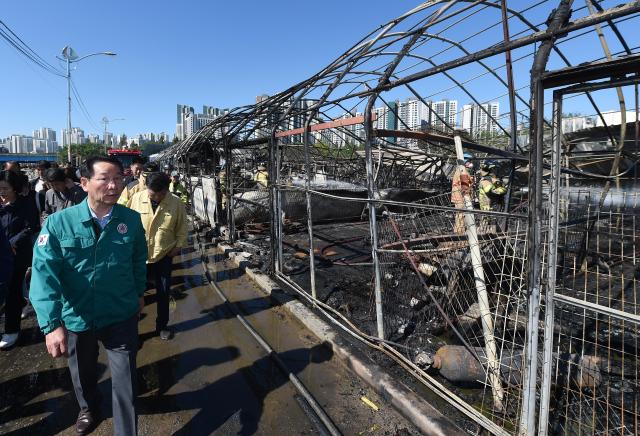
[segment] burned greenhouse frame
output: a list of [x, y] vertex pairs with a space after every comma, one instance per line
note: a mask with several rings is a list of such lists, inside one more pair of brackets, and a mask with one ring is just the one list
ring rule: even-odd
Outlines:
[[[639, 312], [636, 300], [637, 203], [632, 189], [637, 188], [638, 129], [638, 82], [640, 37], [634, 31], [640, 12], [640, 3], [542, 1], [515, 9], [503, 1], [432, 1], [423, 3], [369, 34], [319, 72], [283, 92], [220, 116], [196, 133], [166, 150], [161, 156], [189, 175], [195, 217], [253, 255], [253, 262], [324, 313], [336, 326], [372, 349], [391, 358], [473, 424], [495, 434], [570, 433], [638, 433], [637, 327]], [[568, 132], [563, 127], [562, 98], [592, 117], [593, 126]], [[489, 201], [477, 192], [485, 177], [504, 187]], [[624, 101], [634, 97], [635, 117], [630, 121]], [[456, 120], [475, 111], [471, 128]], [[460, 111], [449, 93], [470, 102]], [[618, 123], [607, 110], [616, 103], [620, 107]], [[505, 115], [491, 109], [495, 101], [509, 108]], [[600, 326], [603, 331], [589, 337], [585, 331]], [[604, 92], [617, 88], [617, 100]], [[480, 169], [492, 172], [473, 180]]]

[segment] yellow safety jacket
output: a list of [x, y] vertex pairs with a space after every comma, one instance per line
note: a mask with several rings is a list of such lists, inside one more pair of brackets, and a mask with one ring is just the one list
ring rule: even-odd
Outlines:
[[169, 188], [170, 193], [171, 193], [179, 198], [183, 203], [187, 203], [188, 201], [188, 192], [186, 188], [179, 182], [174, 184], [174, 182], [171, 182]]
[[265, 171], [258, 171], [255, 176], [254, 179], [257, 183], [258, 184], [265, 188], [267, 187], [268, 183], [268, 173]]
[[489, 193], [496, 195], [504, 195], [507, 189], [502, 186], [496, 186], [492, 177], [487, 176], [482, 178], [479, 184], [479, 201], [480, 209], [487, 211], [491, 209], [491, 198], [489, 197]]
[[121, 194], [117, 203], [125, 206], [129, 206], [130, 201], [134, 194], [143, 190], [146, 190], [146, 177], [145, 172], [138, 177], [137, 184], [135, 180], [125, 187]]
[[187, 228], [186, 211], [183, 203], [175, 196], [167, 193], [154, 212], [146, 189], [133, 195], [129, 203], [129, 207], [139, 213], [146, 236], [148, 255], [148, 263], [154, 263], [162, 259], [172, 250], [177, 247], [185, 247], [187, 243]]

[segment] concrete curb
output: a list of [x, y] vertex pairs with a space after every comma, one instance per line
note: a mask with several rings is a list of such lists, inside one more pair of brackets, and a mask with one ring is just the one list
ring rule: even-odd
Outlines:
[[363, 353], [356, 349], [336, 333], [335, 329], [323, 320], [298, 300], [292, 300], [283, 293], [280, 286], [269, 277], [258, 270], [247, 267], [250, 255], [225, 244], [219, 244], [218, 248], [230, 259], [235, 266], [241, 269], [262, 289], [269, 295], [279, 301], [286, 310], [322, 341], [330, 343], [334, 352], [349, 369], [362, 379], [388, 401], [406, 418], [427, 435], [453, 435], [466, 433], [434, 407], [401, 382], [395, 379]]

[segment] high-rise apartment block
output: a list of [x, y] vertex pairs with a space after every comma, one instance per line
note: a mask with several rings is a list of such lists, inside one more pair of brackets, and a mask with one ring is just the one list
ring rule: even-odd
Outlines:
[[430, 113], [429, 124], [433, 129], [446, 132], [449, 132], [457, 126], [457, 110], [458, 104], [457, 100], [441, 100], [443, 101], [430, 102]]
[[462, 123], [462, 128], [475, 137], [483, 133], [494, 133], [498, 130], [497, 120], [499, 116], [499, 102], [491, 102], [479, 105], [475, 104], [468, 104], [464, 105], [461, 113]]
[[56, 134], [55, 130], [45, 127], [41, 128], [33, 131], [33, 146], [34, 152], [43, 153], [52, 153], [56, 152], [58, 148], [58, 144], [56, 140]]
[[228, 109], [223, 109], [205, 105], [203, 107], [203, 112], [199, 114], [195, 112], [194, 107], [183, 105], [178, 104], [177, 107], [176, 132], [176, 136], [180, 141], [185, 139], [202, 128], [207, 124], [220, 116], [228, 113]]
[[83, 144], [89, 141], [85, 138], [84, 131], [76, 126], [71, 129], [71, 133], [69, 136], [67, 128], [61, 131], [61, 143], [63, 147], [69, 145], [69, 139], [71, 144]]
[[10, 153], [34, 153], [33, 144], [33, 137], [22, 135], [11, 135], [9, 139], [9, 149]]

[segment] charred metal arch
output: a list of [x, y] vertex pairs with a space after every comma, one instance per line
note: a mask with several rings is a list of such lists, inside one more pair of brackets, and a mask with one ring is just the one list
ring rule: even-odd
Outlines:
[[[367, 177], [367, 191], [369, 214], [369, 223], [371, 238], [371, 248], [374, 267], [375, 304], [377, 309], [376, 318], [379, 339], [385, 339], [384, 332], [384, 320], [382, 314], [382, 281], [378, 255], [378, 247], [377, 222], [375, 198], [375, 194], [377, 190], [375, 184], [373, 166], [372, 148], [375, 137], [373, 129], [372, 115], [375, 102], [378, 96], [379, 92], [373, 92], [369, 98], [366, 107], [364, 116], [365, 148], [365, 161]], [[420, 37], [422, 33], [416, 32], [403, 47], [395, 58], [387, 68], [382, 76], [379, 80], [379, 85], [387, 82], [402, 59]], [[451, 1], [440, 9], [434, 18], [436, 18], [455, 2]]]
[[[549, 229], [547, 253], [547, 283], [545, 297], [545, 321], [544, 325], [543, 366], [540, 397], [540, 407], [538, 425], [538, 434], [545, 436], [548, 432], [548, 420], [550, 407], [550, 391], [553, 368], [553, 359], [554, 303], [560, 297], [555, 295], [559, 222], [558, 218], [561, 158], [562, 150], [561, 144], [562, 124], [562, 100], [565, 95], [592, 91], [626, 85], [637, 86], [640, 81], [640, 55], [620, 59], [541, 74], [541, 89], [549, 89], [561, 86], [567, 87], [555, 90], [553, 94], [553, 110], [554, 116], [552, 158], [552, 168], [549, 195]], [[610, 80], [592, 83], [586, 82], [606, 78]], [[614, 313], [605, 312], [615, 317], [627, 315]], [[637, 322], [637, 317], [629, 316], [632, 321]], [[572, 305], [580, 302], [570, 301]], [[598, 311], [596, 307], [589, 308]]]
[[[266, 117], [265, 112], [272, 112], [277, 111], [279, 116], [286, 108], [289, 101], [293, 101], [293, 97], [305, 98], [305, 93], [328, 86], [330, 82], [339, 76], [346, 74], [347, 70], [338, 71], [337, 66], [343, 67], [356, 59], [356, 63], [368, 54], [361, 44], [349, 51], [339, 59], [309, 81], [294, 86], [285, 92], [267, 100], [267, 104], [254, 106], [255, 110], [250, 109], [240, 113], [236, 112], [231, 116], [217, 120], [211, 123], [217, 127], [207, 126], [208, 132], [198, 137], [189, 139], [171, 151], [179, 150], [180, 155], [180, 159], [185, 160], [187, 165], [192, 160], [188, 156], [203, 147], [224, 147], [223, 141], [210, 135], [213, 130], [220, 129], [223, 138], [229, 139], [235, 136], [238, 141], [228, 142], [228, 148], [231, 149], [256, 145], [256, 140], [250, 138], [252, 132], [256, 131], [258, 125], [271, 125], [272, 121]], [[568, 28], [575, 30], [581, 26], [585, 27], [591, 25], [596, 22], [611, 21], [611, 17], [621, 16], [638, 11], [639, 6], [638, 1], [634, 3], [629, 3], [621, 8], [613, 8], [598, 14], [593, 14], [588, 17], [569, 24], [558, 32], [554, 32], [550, 29], [545, 32], [540, 32], [527, 39], [520, 47], [531, 44], [531, 41], [541, 41], [547, 38], [564, 36], [563, 33], [568, 32]], [[279, 171], [281, 167], [279, 159], [285, 160], [285, 156], [277, 152], [278, 146], [276, 137], [272, 135], [269, 142], [270, 166], [271, 193], [272, 197], [270, 205], [271, 210], [272, 228], [272, 244], [283, 238], [282, 232], [274, 235], [274, 232], [278, 232], [281, 227], [281, 222], [280, 215], [276, 212], [280, 190], [278, 186], [274, 186], [280, 178], [278, 174], [273, 174]], [[376, 95], [380, 99], [380, 92], [386, 88], [390, 89], [393, 85], [388, 84], [397, 84], [399, 80], [406, 80], [407, 77], [397, 79], [391, 74], [389, 82], [381, 84], [379, 82], [377, 87], [358, 94], [356, 90], [349, 91], [348, 95], [343, 94], [339, 94], [334, 97], [333, 101], [324, 102], [324, 108], [333, 103], [335, 108], [342, 107], [339, 102], [356, 97], [366, 97], [371, 98]], [[449, 65], [449, 68], [454, 68], [453, 64], [457, 61], [467, 63], [475, 62], [479, 59], [495, 55], [508, 50], [516, 46], [506, 37], [503, 44], [494, 46], [492, 48], [498, 48], [493, 53], [483, 57], [477, 57], [480, 52], [465, 56], [443, 65]], [[370, 112], [368, 113], [369, 119], [365, 126], [369, 141], [369, 152], [372, 152], [372, 147], [384, 142], [379, 139], [374, 143], [373, 135], [369, 133], [373, 123]], [[403, 40], [397, 35], [401, 35], [408, 40], [412, 33], [413, 29], [407, 32], [390, 33], [382, 45], [385, 47], [390, 40], [397, 41]], [[340, 83], [357, 83], [361, 86], [366, 87], [368, 83], [374, 83], [375, 79], [371, 80], [366, 78], [361, 81], [350, 79], [344, 80]], [[430, 68], [427, 75], [433, 75], [446, 70], [438, 71], [434, 68]], [[387, 54], [379, 46], [374, 49], [381, 55]], [[373, 174], [374, 164], [372, 167], [367, 169], [367, 176]], [[378, 71], [371, 71], [363, 74], [378, 75]], [[480, 4], [485, 4], [488, 2], [473, 2], [474, 7]], [[433, 6], [436, 2], [426, 2], [427, 7]], [[379, 207], [384, 201], [375, 201], [375, 205]], [[538, 172], [539, 172], [548, 165], [538, 166]], [[321, 102], [316, 107], [322, 114]], [[281, 126], [275, 126], [273, 133], [278, 130], [281, 130]], [[377, 186], [375, 178], [372, 185], [374, 190]], [[369, 202], [372, 202], [372, 196], [369, 194]], [[505, 158], [510, 159], [514, 159], [506, 154]], [[495, 2], [494, 7], [498, 6], [499, 2]], [[378, 70], [379, 71], [387, 66], [386, 64]], [[459, 407], [465, 406], [469, 405], [463, 403]], [[419, 41], [411, 50], [420, 44]], [[524, 38], [514, 41], [524, 41]], [[353, 69], [350, 74], [356, 73]], [[310, 151], [313, 152], [313, 147], [310, 147]], [[276, 259], [272, 262], [277, 265]], [[588, 21], [591, 24], [583, 24]], [[414, 55], [410, 51], [408, 55]], [[407, 85], [409, 81], [405, 83], [399, 83]], [[336, 71], [329, 71], [334, 68]], [[313, 117], [309, 116], [308, 121]], [[422, 26], [425, 21], [421, 21]], [[554, 45], [554, 50], [558, 49]], [[510, 100], [515, 100], [512, 96]], [[475, 146], [475, 144], [470, 144], [470, 146]], [[531, 189], [536, 189], [533, 185]], [[358, 105], [363, 103], [361, 100]], [[282, 259], [281, 254], [278, 258]], [[272, 253], [276, 254], [276, 250]], [[337, 81], [342, 80], [338, 78]], [[343, 106], [350, 106], [346, 104]]]
[[542, 85], [542, 77], [551, 51], [559, 32], [570, 19], [572, 0], [561, 0], [557, 8], [548, 19], [548, 31], [552, 36], [543, 42], [536, 53], [531, 72], [531, 108], [529, 178], [529, 207], [527, 249], [528, 294], [527, 342], [525, 347], [523, 391], [521, 413], [518, 433], [522, 435], [532, 434], [535, 424], [538, 341], [538, 325], [540, 305], [541, 277], [541, 256], [543, 208], [542, 195], [543, 135], [544, 111], [544, 89]]

